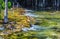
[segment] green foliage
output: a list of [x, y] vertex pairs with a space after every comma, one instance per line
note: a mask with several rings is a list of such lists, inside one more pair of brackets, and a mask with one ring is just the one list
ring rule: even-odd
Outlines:
[[0, 21], [2, 19], [1, 12], [1, 11], [3, 0], [0, 0]]
[[[8, 8], [11, 8], [11, 2], [9, 0], [8, 4]], [[4, 10], [5, 6], [5, 2], [2, 3], [2, 7]]]
[[11, 8], [11, 2], [9, 0], [8, 4], [8, 8]]
[[49, 26], [49, 24], [47, 20], [41, 20], [42, 22], [41, 21], [41, 26]]
[[0, 4], [2, 4], [3, 0], [0, 0]]
[[3, 1], [2, 6], [3, 10], [5, 7], [5, 3]]
[[1, 21], [2, 17], [0, 14], [0, 19]]
[[[1, 4], [0, 10], [1, 8], [4, 9], [5, 7], [5, 2], [2, 0], [0, 0], [0, 6]], [[9, 0], [8, 4], [8, 8], [11, 8], [11, 2]]]

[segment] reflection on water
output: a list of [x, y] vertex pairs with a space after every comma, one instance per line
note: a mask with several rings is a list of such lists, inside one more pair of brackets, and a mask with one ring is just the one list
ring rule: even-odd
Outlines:
[[25, 27], [21, 29], [24, 31], [33, 30], [34, 31], [38, 31], [48, 29], [46, 27], [42, 27], [37, 25], [32, 25], [32, 27], [28, 28]]
[[24, 15], [34, 17], [39, 17], [39, 15], [32, 14], [35, 12], [31, 10], [24, 10], [26, 11]]
[[39, 17], [39, 15], [37, 15], [27, 12], [29, 13], [24, 14], [27, 16], [35, 17]]
[[[21, 29], [24, 31], [35, 30], [33, 31], [45, 30], [46, 28], [47, 27], [43, 27], [36, 25], [32, 25], [32, 27], [28, 28], [25, 27]], [[35, 13], [31, 11], [33, 10], [24, 10], [27, 12], [23, 15], [34, 17], [39, 17], [39, 15], [32, 14]]]
[[4, 30], [4, 27], [0, 27], [0, 30]]

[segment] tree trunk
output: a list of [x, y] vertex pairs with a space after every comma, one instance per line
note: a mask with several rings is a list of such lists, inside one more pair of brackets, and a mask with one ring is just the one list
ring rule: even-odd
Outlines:
[[35, 2], [35, 10], [37, 10], [37, 0], [35, 0], [36, 4]]
[[4, 18], [4, 23], [7, 23], [8, 21], [8, 0], [5, 0], [5, 7]]
[[57, 0], [57, 10], [59, 10], [59, 0]]

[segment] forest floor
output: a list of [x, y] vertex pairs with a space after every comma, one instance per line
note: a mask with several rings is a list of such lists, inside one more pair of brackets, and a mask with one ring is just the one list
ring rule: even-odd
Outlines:
[[[23, 15], [25, 12], [26, 11], [18, 9], [13, 12], [12, 9], [11, 11], [10, 10], [9, 12], [9, 16], [8, 16], [10, 20], [9, 20], [12, 24], [13, 25], [16, 27], [18, 31], [19, 32], [13, 32], [12, 34], [1, 36], [4, 37], [6, 39], [60, 39], [60, 11], [53, 11], [55, 12], [49, 11], [35, 11], [32, 13], [27, 13], [27, 16]], [[21, 26], [25, 25], [24, 26], [24, 27], [28, 27], [29, 28], [30, 27], [30, 23], [36, 26], [37, 24], [39, 26], [36, 31], [30, 30], [32, 31], [28, 30], [27, 32], [21, 31], [18, 30], [18, 28], [21, 28]], [[15, 20], [16, 24], [12, 23], [13, 20], [14, 22]], [[43, 28], [42, 30], [41, 27], [45, 27], [46, 29]], [[11, 12], [12, 11], [13, 13], [13, 16]], [[10, 32], [12, 30], [7, 31]], [[11, 24], [7, 25], [9, 26]], [[17, 27], [18, 25], [19, 27]], [[14, 29], [13, 31], [15, 31]], [[16, 13], [16, 11], [17, 11], [17, 12]], [[22, 12], [21, 13], [21, 11], [22, 11]], [[4, 19], [4, 16], [3, 17]], [[32, 17], [32, 18], [31, 19], [31, 17]], [[40, 27], [40, 28], [39, 29], [39, 27]], [[32, 28], [31, 27], [31, 29], [32, 29]], [[8, 28], [8, 27], [7, 27], [7, 28]]]

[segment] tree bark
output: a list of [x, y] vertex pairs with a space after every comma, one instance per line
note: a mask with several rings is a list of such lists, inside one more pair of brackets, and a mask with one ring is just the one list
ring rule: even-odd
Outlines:
[[7, 23], [8, 21], [8, 0], [5, 0], [5, 7], [4, 18], [4, 23]]

